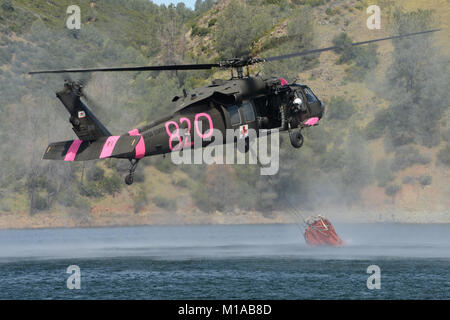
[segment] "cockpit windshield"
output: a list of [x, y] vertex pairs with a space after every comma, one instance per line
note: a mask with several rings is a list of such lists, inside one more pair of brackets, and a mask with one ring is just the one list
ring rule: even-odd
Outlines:
[[304, 90], [305, 95], [309, 104], [310, 103], [320, 102], [319, 101], [312, 91], [312, 90], [307, 87], [305, 87]]

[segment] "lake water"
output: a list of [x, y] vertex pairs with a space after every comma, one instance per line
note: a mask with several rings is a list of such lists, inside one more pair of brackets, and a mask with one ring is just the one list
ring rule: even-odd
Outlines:
[[[434, 299], [450, 299], [450, 225], [364, 224], [335, 224], [336, 229], [346, 245], [339, 248], [307, 247], [296, 225], [175, 226], [162, 226], [110, 228], [18, 230], [0, 230], [0, 299]], [[70, 264], [79, 266], [81, 273], [81, 290], [68, 290], [66, 283], [70, 274], [65, 272]], [[368, 290], [366, 283], [368, 276], [367, 267], [376, 264], [381, 270], [381, 289]]]

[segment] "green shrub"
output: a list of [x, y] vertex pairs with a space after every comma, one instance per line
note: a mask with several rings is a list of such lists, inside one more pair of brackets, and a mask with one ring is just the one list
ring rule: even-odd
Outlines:
[[93, 197], [100, 197], [104, 195], [103, 188], [100, 187], [98, 182], [92, 181], [82, 184], [81, 184], [79, 189], [82, 196]]
[[180, 179], [179, 179], [175, 181], [174, 180], [174, 185], [184, 188], [188, 187], [188, 180], [184, 178]]
[[203, 0], [205, 1], [200, 0], [196, 0], [195, 3], [194, 9], [196, 14], [199, 15], [211, 9], [216, 2], [215, 0]]
[[91, 208], [91, 206], [87, 200], [79, 196], [76, 196], [73, 200], [73, 202], [72, 207], [82, 210], [85, 212], [90, 212]]
[[395, 152], [395, 156], [390, 168], [394, 171], [402, 170], [417, 164], [421, 164], [424, 165], [430, 163], [431, 159], [430, 156], [420, 154], [419, 150], [413, 146], [407, 145], [409, 146], [402, 146], [397, 148]]
[[123, 184], [122, 179], [117, 175], [113, 175], [109, 177], [105, 177], [99, 184], [102, 189], [107, 193], [112, 195], [121, 191]]
[[169, 210], [176, 210], [177, 206], [175, 201], [161, 196], [156, 196], [152, 198], [153, 203], [157, 206], [164, 209]]
[[340, 10], [338, 8], [332, 9], [330, 7], [326, 9], [325, 13], [330, 16], [337, 15], [335, 14], [340, 14]]
[[145, 180], [145, 175], [143, 170], [136, 170], [134, 174], [134, 183], [144, 182]]
[[49, 208], [47, 199], [45, 196], [38, 194], [40, 193], [35, 193], [33, 196], [30, 204], [31, 208], [30, 212], [33, 212], [45, 210]]
[[202, 184], [198, 184], [196, 187], [191, 189], [191, 196], [195, 203], [199, 209], [205, 212], [208, 212], [212, 210], [211, 201], [210, 197], [205, 190]]
[[339, 64], [351, 64], [351, 66], [346, 69], [346, 73], [349, 79], [349, 80], [356, 81], [362, 80], [369, 70], [373, 69], [378, 64], [377, 47], [375, 44], [370, 44], [366, 46], [361, 46], [355, 47], [351, 46], [352, 42], [351, 38], [344, 32], [334, 37], [332, 41], [334, 46], [339, 47], [335, 50], [340, 56], [336, 63]]
[[376, 184], [380, 187], [384, 187], [385, 186], [394, 179], [394, 175], [392, 173], [390, 169], [389, 162], [387, 159], [380, 159], [376, 164], [374, 174], [375, 172], [375, 177], [378, 183]]
[[385, 187], [385, 193], [386, 195], [394, 197], [401, 189], [401, 186], [400, 186], [396, 184], [391, 184]]
[[[441, 72], [446, 69], [447, 63], [441, 56], [440, 51], [430, 39], [426, 40], [427, 45], [424, 45], [424, 41], [416, 41], [412, 39], [405, 39], [392, 42], [394, 49], [392, 53], [392, 62], [386, 71], [385, 88], [382, 95], [390, 101], [391, 123], [386, 127], [388, 142], [394, 146], [398, 146], [413, 143], [420, 144], [427, 147], [434, 147], [440, 143], [439, 134], [439, 123], [448, 107], [449, 95], [448, 85], [449, 81], [448, 72]], [[432, 27], [436, 20], [431, 10], [402, 11], [399, 9], [395, 9], [392, 16], [392, 26], [396, 33], [413, 32], [427, 29]]]
[[423, 175], [418, 178], [420, 184], [423, 186], [431, 185], [432, 181], [432, 177], [429, 175]]
[[8, 48], [4, 48], [0, 47], [0, 65], [5, 64], [11, 63], [10, 62], [12, 58], [12, 53], [9, 52]]
[[104, 177], [104, 170], [101, 168], [95, 165], [94, 166], [88, 169], [86, 173], [86, 180], [89, 181], [99, 181], [103, 179]]
[[332, 41], [333, 45], [339, 48], [335, 49], [335, 51], [341, 55], [341, 57], [338, 61], [338, 63], [341, 63], [349, 61], [352, 57], [352, 52], [351, 48], [352, 41], [350, 37], [345, 32], [341, 32], [341, 33], [334, 37]]
[[216, 18], [213, 18], [209, 20], [208, 23], [208, 27], [210, 28], [216, 24], [217, 20]]
[[166, 173], [172, 173], [176, 168], [171, 161], [165, 158], [161, 157], [156, 159], [155, 158], [155, 162], [154, 166], [160, 171]]
[[39, 189], [46, 188], [48, 182], [47, 181], [47, 177], [43, 174], [30, 174], [27, 178], [26, 183], [26, 187], [30, 190], [34, 190]]
[[137, 213], [144, 207], [146, 206], [148, 202], [146, 193], [144, 189], [140, 189], [137, 193], [133, 198], [134, 212]]
[[385, 127], [384, 126], [380, 126], [374, 121], [372, 121], [366, 126], [365, 131], [365, 136], [367, 140], [372, 140], [381, 138], [383, 136], [385, 129]]
[[374, 119], [366, 126], [365, 131], [365, 135], [367, 140], [377, 139], [382, 137], [385, 131], [386, 125], [389, 119], [389, 110], [385, 109], [384, 109], [377, 112]]
[[450, 145], [448, 145], [446, 146], [440, 150], [437, 156], [437, 158], [438, 162], [448, 167], [450, 167]]
[[73, 186], [71, 186], [67, 188], [63, 188], [59, 193], [57, 197], [57, 202], [61, 205], [65, 207], [74, 207], [74, 208], [90, 210], [90, 205], [87, 199], [82, 197], [76, 190]]
[[450, 142], [450, 128], [447, 128], [449, 129], [443, 131], [442, 134], [442, 139], [447, 142]]
[[349, 101], [342, 97], [338, 97], [334, 96], [335, 97], [332, 97], [326, 108], [326, 115], [327, 119], [332, 120], [332, 119], [341, 120], [346, 120], [351, 117], [355, 110], [355, 107], [352, 102], [353, 101]]
[[11, 12], [15, 10], [12, 4], [11, 0], [4, 0], [1, 6], [1, 8], [5, 11], [9, 11]]
[[229, 5], [223, 10], [221, 15], [217, 21], [217, 26], [215, 32], [215, 48], [221, 57], [237, 57], [249, 54], [252, 44], [262, 36], [267, 31], [272, 27], [270, 11], [263, 6], [254, 6], [245, 4], [244, 1], [230, 1]]
[[292, 0], [293, 3], [299, 5], [308, 5], [312, 7], [323, 5], [327, 2], [329, 2], [329, 0]]
[[402, 183], [405, 184], [414, 184], [416, 182], [416, 178], [412, 176], [406, 176], [402, 178]]
[[192, 37], [197, 36], [202, 37], [206, 36], [209, 32], [209, 29], [207, 28], [201, 27], [194, 23], [191, 28], [192, 30], [191, 35]]
[[73, 205], [74, 201], [74, 199], [77, 195], [77, 194], [74, 189], [75, 188], [69, 187], [65, 188], [63, 188], [59, 193], [57, 197], [57, 202], [61, 205], [67, 207], [69, 207]]

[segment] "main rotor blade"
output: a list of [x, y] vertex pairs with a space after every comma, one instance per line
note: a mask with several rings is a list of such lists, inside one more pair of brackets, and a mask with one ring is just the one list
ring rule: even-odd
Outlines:
[[[76, 69], [46, 70], [28, 72], [29, 74], [70, 73], [104, 72], [131, 71], [159, 71], [182, 70], [206, 70], [218, 67], [222, 68], [233, 67], [240, 67], [256, 63], [274, 61], [312, 54], [344, 48], [341, 46], [332, 46], [329, 47], [304, 51], [285, 55], [275, 56], [264, 58], [243, 59], [236, 59], [226, 60], [218, 63], [204, 64], [167, 65], [157, 66], [118, 67], [108, 68], [98, 68]], [[376, 42], [389, 40], [430, 33], [439, 31], [442, 29], [433, 29], [435, 30], [430, 30], [382, 38], [353, 43], [350, 46], [357, 46]]]
[[[261, 59], [265, 62], [268, 61], [274, 61], [291, 58], [301, 56], [333, 50], [340, 49], [344, 48], [341, 46], [333, 46], [329, 47], [304, 51], [296, 53], [270, 57]], [[436, 32], [443, 29], [433, 29], [435, 30], [430, 30], [413, 33], [394, 36], [389, 37], [370, 40], [359, 42], [352, 43], [351, 46], [357, 46], [376, 42], [389, 40], [412, 36], [429, 33]]]
[[218, 64], [187, 64], [185, 65], [173, 65], [151, 66], [125, 67], [105, 68], [98, 68], [76, 69], [47, 70], [35, 71], [29, 72], [29, 74], [60, 73], [75, 73], [98, 72], [105, 72], [128, 71], [148, 71], [181, 70], [205, 70], [221, 66]]

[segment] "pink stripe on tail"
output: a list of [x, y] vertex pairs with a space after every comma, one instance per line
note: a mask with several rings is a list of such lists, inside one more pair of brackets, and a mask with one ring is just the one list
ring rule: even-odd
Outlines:
[[74, 161], [75, 158], [79, 148], [83, 141], [81, 140], [74, 140], [70, 146], [65, 156], [64, 161]]
[[104, 145], [101, 153], [99, 157], [100, 159], [110, 157], [118, 140], [121, 137], [119, 136], [109, 136], [106, 141]]
[[136, 152], [135, 158], [138, 159], [143, 158], [145, 155], [145, 142], [143, 136], [139, 134], [139, 133], [138, 129], [134, 129], [128, 132], [130, 136], [141, 136], [141, 137], [138, 143], [135, 148], [135, 152]]
[[134, 129], [128, 132], [130, 136], [132, 136], [139, 135], [139, 131], [138, 129]]

